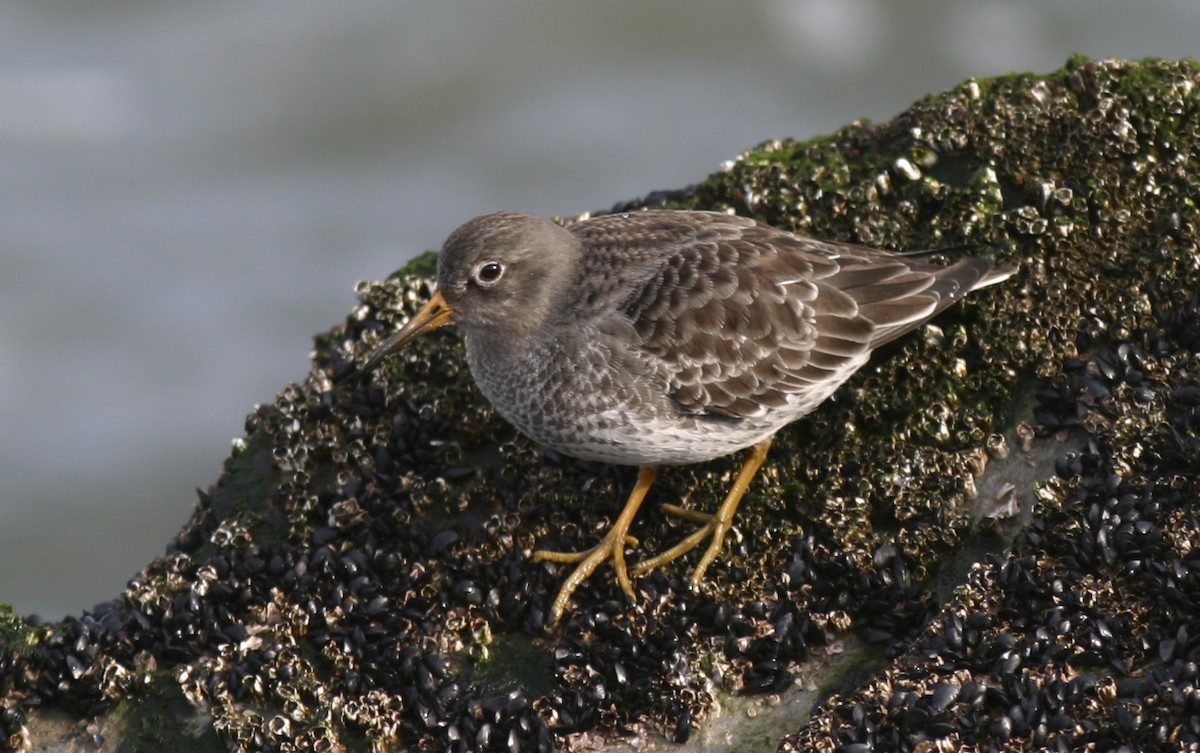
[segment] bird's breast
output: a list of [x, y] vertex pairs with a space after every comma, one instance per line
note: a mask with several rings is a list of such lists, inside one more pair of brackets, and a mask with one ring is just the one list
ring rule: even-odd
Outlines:
[[526, 349], [479, 337], [468, 336], [466, 346], [469, 366], [479, 389], [504, 418], [534, 441], [576, 458], [632, 465], [679, 465], [703, 461], [735, 452], [773, 434], [778, 425], [718, 416], [691, 415], [683, 412], [667, 393], [667, 379], [650, 355], [617, 347], [599, 332], [582, 330], [546, 340]]

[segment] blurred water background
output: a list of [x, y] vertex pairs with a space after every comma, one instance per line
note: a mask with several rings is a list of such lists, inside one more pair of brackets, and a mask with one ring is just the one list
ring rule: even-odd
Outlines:
[[563, 216], [697, 181], [762, 139], [822, 135], [855, 118], [888, 119], [917, 99], [970, 78], [1017, 70], [1052, 71], [1075, 50], [1095, 57], [1196, 56], [1200, 6], [1194, 1], [986, 0], [614, 0], [581, 4], [556, 0], [157, 0], [5, 0], [0, 11], [0, 597], [22, 613], [58, 618], [112, 597], [175, 534], [196, 501], [193, 489], [213, 483], [247, 412], [306, 371], [311, 334], [337, 323], [352, 306], [355, 280], [383, 277], [475, 214], [506, 207]]

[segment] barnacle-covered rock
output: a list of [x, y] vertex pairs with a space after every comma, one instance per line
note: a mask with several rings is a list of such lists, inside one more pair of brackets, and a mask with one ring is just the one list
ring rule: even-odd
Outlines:
[[[812, 750], [1165, 749], [1200, 744], [1200, 524], [1200, 260], [1196, 229], [1200, 220], [1200, 71], [1193, 62], [1076, 60], [1054, 73], [969, 81], [882, 124], [852, 123], [827, 139], [764, 142], [701, 184], [617, 206], [728, 209], [816, 236], [900, 249], [941, 248], [951, 258], [963, 248], [1021, 267], [1017, 278], [977, 294], [884, 351], [818, 411], [781, 432], [702, 591], [686, 588], [687, 562], [639, 578], [633, 605], [604, 573], [581, 584], [562, 623], [547, 626], [547, 610], [564, 574], [559, 565], [531, 562], [534, 548], [584, 550], [607, 528], [632, 482], [633, 470], [576, 461], [534, 446], [496, 416], [475, 389], [453, 331], [424, 338], [366, 378], [354, 366], [431, 292], [428, 260], [358, 290], [360, 303], [341, 325], [318, 337], [311, 373], [249, 416], [244, 437], [178, 537], [117, 598], [59, 623], [37, 626], [0, 612], [0, 744], [11, 748], [321, 750], [547, 750], [615, 746]], [[734, 458], [663, 472], [633, 530], [643, 554], [680, 539], [687, 524], [652, 508], [664, 500], [711, 509], [739, 464]]]

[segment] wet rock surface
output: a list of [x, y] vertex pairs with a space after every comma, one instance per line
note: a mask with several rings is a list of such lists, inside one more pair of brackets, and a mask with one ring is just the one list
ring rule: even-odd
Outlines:
[[[1072, 60], [1061, 72], [973, 81], [920, 102], [887, 124], [853, 123], [827, 139], [762, 143], [701, 184], [619, 206], [728, 209], [810, 235], [899, 249], [965, 247], [1021, 268], [1015, 279], [978, 293], [882, 352], [822, 408], [783, 431], [744, 503], [730, 539], [699, 593], [686, 588], [687, 561], [636, 579], [637, 603], [629, 604], [605, 567], [581, 586], [561, 624], [545, 624], [566, 567], [530, 561], [535, 547], [580, 551], [597, 543], [633, 484], [633, 469], [585, 463], [539, 449], [498, 418], [475, 390], [453, 331], [429, 335], [364, 379], [351, 373], [364, 355], [430, 295], [427, 260], [388, 280], [360, 285], [360, 303], [343, 324], [318, 337], [311, 373], [248, 417], [246, 435], [175, 541], [117, 598], [60, 623], [41, 625], [0, 613], [0, 743], [10, 748], [260, 750], [554, 750], [599, 747], [818, 750], [1176, 749], [1200, 742], [1200, 311], [1196, 197], [1200, 195], [1200, 71], [1193, 62]], [[633, 562], [686, 536], [688, 525], [655, 509], [663, 501], [712, 510], [731, 481], [739, 458], [663, 471], [634, 527]]]

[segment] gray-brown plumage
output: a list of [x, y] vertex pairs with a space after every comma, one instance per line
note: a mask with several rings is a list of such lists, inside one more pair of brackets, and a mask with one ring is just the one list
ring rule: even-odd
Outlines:
[[696, 583], [718, 552], [741, 496], [779, 428], [812, 411], [868, 360], [872, 350], [919, 326], [971, 291], [1007, 278], [1015, 271], [975, 257], [942, 267], [920, 258], [860, 246], [809, 239], [735, 216], [711, 212], [651, 211], [597, 217], [561, 227], [541, 218], [517, 212], [498, 212], [471, 220], [448, 237], [438, 260], [438, 293], [418, 315], [370, 356], [366, 370], [422, 332], [454, 321], [465, 334], [468, 363], [480, 389], [502, 415], [534, 440], [575, 457], [641, 466], [639, 482], [611, 533], [596, 549], [580, 554], [537, 552], [539, 559], [580, 563], [555, 601], [553, 617], [559, 617], [575, 587], [605, 560], [611, 559], [622, 587], [633, 596], [623, 557], [628, 528], [659, 464], [690, 464], [754, 447], [733, 490], [714, 516], [687, 515], [705, 524], [676, 547], [633, 568], [633, 575], [672, 560], [710, 536], [712, 541], [693, 574]]

